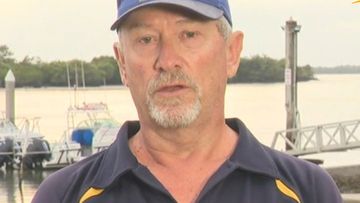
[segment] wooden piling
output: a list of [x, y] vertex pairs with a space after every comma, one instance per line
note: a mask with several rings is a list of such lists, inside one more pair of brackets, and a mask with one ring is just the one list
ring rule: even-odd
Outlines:
[[[300, 30], [301, 26], [297, 25], [297, 22], [290, 18], [286, 23], [284, 30], [286, 35], [286, 46], [285, 51], [286, 56], [285, 79], [285, 83], [286, 99], [285, 103], [287, 115], [286, 124], [286, 130], [298, 128], [298, 121], [297, 98], [297, 81], [296, 77], [297, 65], [297, 34]], [[293, 143], [295, 143], [296, 135], [292, 131], [291, 133], [287, 133], [286, 137]], [[286, 142], [286, 149], [291, 149], [291, 146]]]
[[15, 77], [13, 73], [10, 68], [5, 77], [5, 82], [6, 100], [6, 119], [7, 119], [13, 123], [15, 123]]

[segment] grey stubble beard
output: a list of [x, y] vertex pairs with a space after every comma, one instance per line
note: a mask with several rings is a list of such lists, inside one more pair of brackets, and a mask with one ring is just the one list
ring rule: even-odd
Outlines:
[[[201, 103], [201, 90], [192, 79], [180, 70], [174, 70], [160, 73], [159, 77], [151, 80], [148, 85], [146, 99], [147, 106], [150, 117], [160, 126], [164, 128], [169, 128], [173, 129], [180, 128], [184, 128], [188, 126], [195, 121], [198, 117], [202, 108]], [[169, 99], [163, 100], [156, 102], [153, 96], [155, 92], [160, 86], [173, 83], [174, 82], [180, 82], [184, 83], [192, 89], [196, 94], [194, 99], [192, 103], [188, 104], [184, 104], [181, 97], [176, 97]]]

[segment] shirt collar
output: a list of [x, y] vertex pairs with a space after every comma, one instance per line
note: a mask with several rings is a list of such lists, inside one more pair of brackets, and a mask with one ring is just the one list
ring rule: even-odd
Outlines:
[[92, 186], [99, 188], [105, 188], [112, 184], [116, 180], [123, 175], [138, 167], [139, 164], [136, 158], [132, 153], [129, 147], [128, 143], [129, 139], [139, 131], [140, 125], [138, 121], [128, 121], [123, 124], [118, 133], [116, 140], [109, 147], [105, 152], [103, 157], [99, 164], [100, 166], [95, 177]]
[[236, 118], [231, 119], [226, 119], [226, 124], [239, 134], [239, 140], [235, 150], [231, 156], [229, 160], [230, 164], [234, 165], [241, 170], [245, 170], [250, 172], [257, 173], [269, 176], [274, 178], [278, 178], [278, 173], [277, 168], [273, 160], [267, 151], [267, 147], [261, 144], [252, 134], [247, 128], [242, 121]]
[[[96, 174], [92, 186], [99, 188], [106, 188], [123, 175], [139, 167], [139, 164], [136, 158], [131, 151], [128, 144], [128, 140], [140, 130], [140, 125], [138, 121], [128, 121], [123, 124], [120, 130], [115, 141], [105, 152], [103, 157], [99, 162], [100, 167]], [[226, 124], [239, 134], [240, 137], [235, 150], [229, 159], [229, 163], [232, 164], [241, 170], [249, 171], [254, 173], [258, 173], [276, 178], [279, 176], [273, 161], [266, 151], [264, 146], [257, 140], [240, 120], [236, 118], [226, 119]]]

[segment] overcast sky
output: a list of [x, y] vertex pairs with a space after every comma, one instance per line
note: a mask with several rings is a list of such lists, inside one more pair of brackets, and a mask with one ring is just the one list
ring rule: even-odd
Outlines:
[[[299, 52], [298, 61], [300, 65], [309, 64], [313, 66], [360, 65], [360, 4], [352, 4], [352, 0], [229, 0], [235, 29], [244, 31], [245, 40], [243, 56], [266, 55], [277, 59], [285, 57], [285, 35], [281, 28], [290, 17], [297, 21], [302, 27], [298, 37], [299, 43]], [[110, 27], [116, 15], [116, 0], [0, 0], [0, 44], [8, 46], [19, 61], [27, 55], [37, 57], [44, 61], [77, 59], [90, 60], [94, 57], [101, 55], [112, 55], [112, 45], [116, 38], [116, 34], [110, 31]]]

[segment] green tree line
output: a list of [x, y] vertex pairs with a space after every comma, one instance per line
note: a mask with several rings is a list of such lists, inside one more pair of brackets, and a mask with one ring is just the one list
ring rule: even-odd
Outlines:
[[[72, 86], [76, 85], [83, 86], [83, 81], [82, 79], [84, 75], [86, 86], [119, 85], [121, 84], [119, 73], [116, 61], [113, 56], [100, 56], [94, 58], [89, 62], [78, 60], [43, 62], [38, 58], [26, 56], [23, 60], [18, 61], [13, 58], [13, 54], [6, 45], [0, 45], [0, 88], [5, 86], [4, 78], [8, 70], [11, 69], [15, 75], [17, 87], [36, 87], [59, 86]], [[284, 73], [285, 59], [278, 60], [270, 58], [266, 56], [255, 56], [250, 58], [242, 58], [240, 67], [235, 77], [230, 79], [229, 83], [270, 82], [279, 82], [284, 81]], [[303, 67], [299, 67], [297, 74], [299, 81], [309, 80], [313, 79], [313, 74], [312, 67], [308, 65]]]
[[[82, 86], [83, 84], [83, 74], [85, 79], [85, 85], [88, 86], [115, 85], [121, 85], [119, 73], [115, 59], [109, 56], [102, 56], [94, 58], [89, 62], [78, 60], [62, 61], [42, 62], [40, 59], [31, 57], [26, 57], [21, 61], [17, 61], [12, 57], [13, 55], [7, 46], [3, 45], [0, 48], [0, 86], [4, 87], [4, 78], [8, 70], [11, 69], [15, 75], [16, 81], [16, 86], [21, 87], [28, 86], [33, 87], [56, 86], [68, 86], [68, 80], [71, 86], [77, 85]], [[69, 74], [69, 80], [67, 79]]]
[[[229, 79], [229, 83], [264, 83], [279, 82], [283, 82], [284, 80], [285, 59], [281, 59], [279, 60], [270, 58], [270, 57], [257, 55], [250, 58], [242, 58], [241, 63], [236, 75], [233, 78]], [[298, 66], [297, 71], [297, 81], [306, 81], [310, 80], [315, 79], [312, 68], [309, 64], [305, 66]]]

